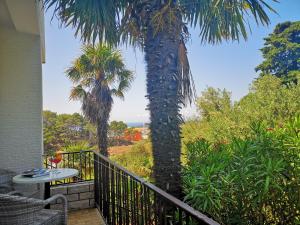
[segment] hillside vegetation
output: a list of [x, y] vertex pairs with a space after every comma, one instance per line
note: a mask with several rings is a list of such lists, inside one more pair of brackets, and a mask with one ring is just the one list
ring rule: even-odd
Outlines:
[[[247, 95], [237, 102], [231, 100], [230, 91], [209, 88], [198, 98], [197, 102], [199, 117], [186, 121], [182, 126], [182, 140], [183, 144], [182, 167], [184, 181], [185, 201], [195, 208], [211, 216], [222, 224], [299, 224], [300, 202], [300, 105], [299, 97], [300, 93], [300, 84], [292, 83], [288, 85], [282, 85], [282, 79], [266, 75], [254, 81]], [[131, 171], [151, 181], [152, 167], [151, 147], [148, 140], [137, 144], [127, 152], [111, 158]]]

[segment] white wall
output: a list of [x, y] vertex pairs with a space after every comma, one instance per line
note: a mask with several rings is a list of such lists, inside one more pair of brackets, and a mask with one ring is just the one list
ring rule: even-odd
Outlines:
[[21, 33], [12, 28], [5, 28], [0, 26], [0, 167], [10, 169], [19, 172], [35, 167], [41, 167], [42, 165], [42, 117], [42, 78], [40, 37], [37, 35]]

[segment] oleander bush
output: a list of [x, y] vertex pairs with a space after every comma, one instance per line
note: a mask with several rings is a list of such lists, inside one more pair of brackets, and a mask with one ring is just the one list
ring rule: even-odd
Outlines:
[[234, 136], [224, 141], [212, 142], [202, 139], [190, 142], [186, 144], [187, 152], [187, 160], [184, 170], [184, 186], [186, 195], [185, 200], [195, 208], [211, 216], [222, 224], [247, 224], [251, 225], [272, 224], [300, 224], [300, 115], [288, 122], [271, 127], [266, 126], [263, 122], [251, 123], [251, 130], [246, 138], [241, 139]]

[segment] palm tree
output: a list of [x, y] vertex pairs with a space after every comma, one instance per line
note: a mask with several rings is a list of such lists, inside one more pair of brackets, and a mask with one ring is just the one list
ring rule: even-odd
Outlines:
[[[189, 37], [189, 28], [199, 28], [201, 41], [214, 44], [226, 40], [238, 40], [242, 38], [247, 39], [246, 25], [248, 25], [247, 18], [252, 15], [257, 24], [269, 25], [269, 20], [266, 10], [275, 11], [267, 4], [267, 0], [84, 0], [44, 0], [47, 7], [54, 7], [54, 12], [61, 20], [65, 26], [73, 26], [76, 30], [75, 34], [80, 36], [83, 41], [94, 43], [97, 39], [101, 42], [106, 42], [111, 45], [118, 45], [124, 43], [140, 47], [145, 53], [145, 60], [147, 64], [147, 96], [149, 100], [151, 138], [153, 146], [154, 168], [154, 176], [157, 185], [163, 189], [178, 197], [181, 195], [180, 162], [181, 147], [180, 134], [180, 127], [181, 119], [180, 110], [182, 106], [193, 100], [195, 91], [187, 55], [185, 44]], [[276, 2], [278, 0], [268, 0]]]
[[76, 85], [71, 89], [70, 99], [82, 101], [82, 110], [84, 114], [90, 121], [92, 123], [96, 125], [97, 129], [98, 146], [100, 153], [106, 156], [108, 155], [107, 146], [107, 142], [108, 122], [113, 102], [113, 96], [124, 98], [124, 93], [130, 86], [133, 77], [132, 72], [126, 69], [120, 52], [108, 46], [100, 44], [94, 46], [90, 45], [85, 45], [83, 48], [83, 54], [73, 62], [72, 66], [66, 71], [66, 76]]

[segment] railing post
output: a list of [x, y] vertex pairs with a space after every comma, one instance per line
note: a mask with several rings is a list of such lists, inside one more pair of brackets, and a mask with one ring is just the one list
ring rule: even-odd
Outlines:
[[109, 190], [110, 192], [109, 185], [109, 165], [110, 167], [109, 163], [101, 159], [101, 161], [102, 173], [100, 178], [102, 182], [103, 186], [102, 184], [103, 190], [102, 188], [103, 204], [103, 211], [104, 215], [106, 215], [107, 222], [110, 224], [111, 222], [110, 210], [109, 197], [110, 195]]
[[98, 208], [100, 204], [99, 203], [99, 181], [98, 177], [99, 179], [99, 173], [98, 175], [99, 170], [98, 165], [99, 167], [98, 160], [99, 162], [99, 158], [94, 152], [94, 190], [95, 204], [97, 208]]
[[115, 206], [116, 200], [118, 197], [117, 195], [116, 197], [115, 187], [117, 184], [117, 175], [116, 177], [114, 171], [112, 171], [111, 174], [111, 200], [112, 216], [112, 224], [116, 224], [115, 210]]

